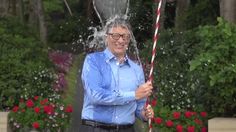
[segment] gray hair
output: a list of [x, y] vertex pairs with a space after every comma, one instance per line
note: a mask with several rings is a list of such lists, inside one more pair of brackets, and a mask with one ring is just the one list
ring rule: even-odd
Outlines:
[[113, 18], [108, 21], [107, 22], [104, 28], [105, 32], [106, 33], [107, 33], [114, 27], [123, 27], [127, 29], [128, 29], [129, 32], [132, 33], [131, 25], [130, 24], [127, 20], [121, 17], [117, 17], [117, 16]]
[[128, 20], [123, 17], [117, 16], [115, 16], [115, 17], [108, 20], [103, 30], [103, 31], [105, 34], [109, 33], [112, 28], [115, 27], [121, 27], [125, 28], [129, 31], [130, 35], [130, 43], [136, 45], [136, 41], [135, 38], [133, 34], [131, 25], [128, 21]]

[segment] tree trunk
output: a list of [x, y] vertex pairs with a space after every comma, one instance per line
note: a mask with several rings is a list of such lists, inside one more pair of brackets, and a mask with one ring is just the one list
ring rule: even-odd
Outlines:
[[39, 22], [39, 26], [40, 38], [42, 42], [46, 43], [47, 41], [47, 30], [44, 14], [43, 5], [42, 0], [37, 0], [37, 14]]
[[37, 30], [38, 21], [37, 12], [37, 0], [29, 0], [28, 11], [28, 17], [29, 15], [28, 19], [28, 23], [32, 29], [33, 28], [35, 30]]
[[23, 1], [21, 0], [0, 0], [0, 17], [5, 16], [13, 15], [14, 16], [18, 16], [23, 23]]
[[229, 22], [234, 23], [236, 24], [236, 0], [219, 0], [220, 4], [220, 16], [222, 17]]
[[175, 23], [175, 27], [176, 29], [180, 29], [180, 30], [184, 28], [185, 24], [184, 26], [184, 23], [182, 23], [182, 18], [183, 16], [186, 12], [189, 7], [190, 3], [190, 0], [177, 0], [176, 8]]
[[[161, 10], [160, 21], [159, 19], [160, 23], [160, 30], [162, 30], [164, 29], [164, 24], [166, 16], [165, 15], [165, 9], [167, 0], [162, 0]], [[160, 32], [162, 31], [158, 31]], [[157, 5], [157, 7], [158, 7], [158, 6]]]
[[28, 22], [31, 27], [32, 28], [37, 31], [39, 31], [40, 40], [45, 43], [47, 42], [47, 30], [44, 14], [43, 5], [42, 0], [30, 0], [29, 3], [29, 17]]
[[17, 5], [15, 5], [16, 9], [15, 11], [17, 12], [15, 13], [17, 17], [18, 16], [20, 18], [21, 22], [24, 22], [24, 15], [23, 4], [23, 0], [17, 0], [15, 4]]
[[9, 2], [9, 0], [0, 0], [0, 17], [5, 16], [8, 14]]

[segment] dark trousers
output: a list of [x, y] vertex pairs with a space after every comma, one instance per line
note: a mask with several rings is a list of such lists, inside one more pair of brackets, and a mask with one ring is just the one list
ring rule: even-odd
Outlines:
[[82, 125], [79, 131], [80, 132], [135, 132], [134, 127], [126, 128], [124, 128], [120, 129], [122, 128], [116, 129], [106, 129], [98, 127], [95, 127], [87, 125]]

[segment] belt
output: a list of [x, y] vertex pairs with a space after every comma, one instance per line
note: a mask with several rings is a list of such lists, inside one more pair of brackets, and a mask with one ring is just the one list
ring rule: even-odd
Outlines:
[[89, 126], [101, 128], [106, 129], [125, 129], [133, 127], [133, 124], [121, 125], [111, 124], [99, 122], [91, 120], [82, 119], [82, 124], [84, 125], [88, 125]]

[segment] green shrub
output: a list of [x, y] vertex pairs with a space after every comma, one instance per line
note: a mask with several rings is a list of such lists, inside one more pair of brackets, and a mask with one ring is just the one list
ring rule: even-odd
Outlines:
[[90, 21], [86, 18], [82, 16], [80, 17], [69, 17], [65, 19], [49, 25], [49, 32], [48, 36], [51, 48], [69, 52], [72, 53], [78, 53], [82, 52], [86, 43], [88, 36], [91, 31], [87, 28], [92, 25], [90, 25]]
[[197, 37], [199, 37], [201, 41], [201, 48], [198, 54], [196, 54], [194, 58], [190, 64], [190, 70], [198, 74], [198, 78], [201, 78], [200, 83], [203, 83], [204, 85], [202, 89], [204, 89], [202, 93], [202, 100], [205, 100], [204, 104], [209, 111], [211, 111], [212, 116], [236, 116], [236, 75], [236, 65], [235, 67], [236, 61], [236, 29], [235, 25], [231, 25], [220, 18], [218, 18], [218, 22], [219, 22], [217, 26], [208, 26], [200, 27], [197, 33]]
[[[153, 121], [153, 126], [160, 131], [176, 131], [176, 127], [181, 127], [177, 129], [183, 129], [184, 131], [188, 129], [195, 129], [195, 131], [200, 131], [207, 128], [207, 122], [208, 116], [203, 118], [198, 114], [205, 111], [204, 107], [199, 99], [201, 96], [198, 91], [199, 90], [198, 85], [199, 81], [197, 80], [196, 76], [189, 71], [189, 62], [193, 59], [194, 55], [198, 53], [200, 40], [196, 36], [197, 29], [183, 32], [177, 32], [173, 30], [169, 30], [162, 32], [159, 38], [157, 46], [155, 63], [153, 76], [154, 78], [154, 89], [156, 90], [153, 98], [157, 100], [156, 106], [154, 106], [155, 113], [155, 117]], [[145, 56], [147, 60], [151, 60], [151, 52], [152, 42], [146, 42], [145, 49], [141, 52], [141, 56]], [[146, 69], [145, 73], [149, 72], [148, 66], [144, 63], [144, 68]], [[178, 118], [173, 116], [175, 113], [179, 113]], [[192, 117], [186, 117], [185, 113], [186, 114], [190, 114]]]
[[18, 102], [20, 98], [28, 98], [35, 95], [42, 95], [54, 94], [50, 91], [52, 91], [51, 84], [54, 79], [53, 70], [50, 70], [52, 66], [47, 56], [47, 50], [39, 40], [34, 35], [34, 34], [28, 31], [27, 27], [17, 22], [16, 19], [2, 19], [0, 22], [0, 37], [1, 35], [0, 42], [1, 46], [0, 51], [0, 110], [8, 109]]
[[[219, 23], [215, 26], [208, 26], [200, 27], [196, 29], [183, 32], [177, 32], [170, 30], [161, 33], [161, 35], [158, 41], [156, 58], [154, 68], [154, 86], [156, 91], [154, 97], [156, 98], [159, 105], [155, 109], [158, 111], [177, 111], [182, 111], [186, 110], [193, 111], [205, 111], [209, 114], [208, 118], [216, 116], [235, 116], [236, 104], [236, 83], [235, 85], [236, 78], [235, 74], [236, 70], [235, 66], [236, 62], [235, 43], [236, 33], [236, 29], [234, 25], [231, 25], [225, 22], [221, 19], [218, 19]], [[148, 41], [141, 53], [142, 59], [146, 59], [145, 62], [151, 60], [151, 56], [150, 52], [152, 47], [152, 42]], [[150, 65], [146, 62], [143, 66], [148, 74]], [[157, 113], [158, 116], [161, 113]]]
[[[156, 93], [158, 98], [158, 102], [162, 102], [166, 106], [172, 109], [178, 110], [181, 109], [191, 109], [196, 106], [196, 101], [194, 97], [197, 96], [195, 93], [195, 79], [193, 75], [189, 73], [189, 62], [193, 57], [196, 51], [197, 44], [199, 40], [195, 38], [195, 31], [181, 32], [177, 32], [170, 30], [166, 30], [168, 31], [162, 33], [158, 42], [157, 47], [157, 51], [153, 76], [154, 76], [154, 86], [157, 91]], [[147, 56], [146, 59], [151, 60], [151, 56], [150, 52], [151, 50], [152, 42], [146, 43], [147, 48], [140, 54], [144, 54], [141, 56]], [[145, 73], [149, 72], [148, 68]]]

